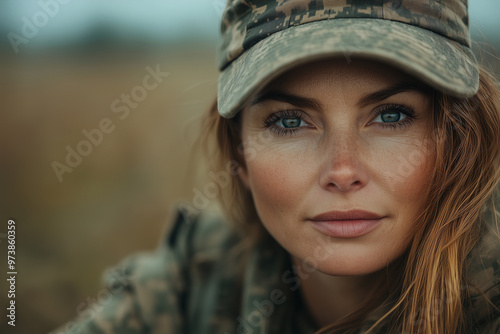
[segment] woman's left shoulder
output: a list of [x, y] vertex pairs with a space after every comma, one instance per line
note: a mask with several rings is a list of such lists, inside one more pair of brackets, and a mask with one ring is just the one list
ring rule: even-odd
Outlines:
[[468, 288], [471, 294], [471, 308], [477, 328], [480, 329], [479, 333], [500, 333], [500, 238], [499, 227], [500, 215], [493, 205], [484, 210], [481, 218], [484, 224], [484, 229], [480, 240], [469, 255], [467, 276], [469, 285]]

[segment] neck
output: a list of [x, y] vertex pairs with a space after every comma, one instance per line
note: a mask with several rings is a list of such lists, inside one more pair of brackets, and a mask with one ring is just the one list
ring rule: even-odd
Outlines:
[[325, 274], [317, 270], [311, 271], [310, 267], [304, 268], [303, 262], [293, 256], [293, 264], [299, 268], [296, 269], [309, 273], [302, 277], [298, 274], [301, 284], [301, 292], [306, 306], [317, 324], [321, 327], [328, 325], [344, 317], [358, 308], [369, 298], [384, 272], [384, 270], [371, 274], [360, 276], [333, 276]]

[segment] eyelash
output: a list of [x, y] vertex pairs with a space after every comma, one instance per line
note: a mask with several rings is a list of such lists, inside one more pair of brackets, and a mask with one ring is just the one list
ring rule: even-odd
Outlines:
[[284, 128], [276, 126], [275, 123], [281, 119], [286, 118], [296, 118], [302, 121], [303, 117], [302, 113], [296, 110], [282, 110], [284, 111], [279, 111], [272, 114], [267, 118], [262, 120], [266, 128], [274, 132], [280, 136], [288, 135], [292, 135], [296, 133], [301, 128]]
[[388, 104], [380, 107], [375, 110], [375, 115], [372, 117], [375, 118], [379, 116], [383, 113], [389, 111], [395, 111], [403, 114], [407, 117], [397, 122], [391, 123], [378, 123], [379, 126], [396, 130], [405, 128], [409, 126], [414, 122], [417, 117], [414, 107], [407, 106], [398, 104]]
[[[388, 104], [382, 106], [375, 110], [375, 113], [373, 119], [388, 111], [395, 111], [404, 114], [406, 117], [402, 120], [392, 123], [387, 123], [377, 122], [378, 126], [382, 126], [384, 128], [388, 128], [396, 130], [404, 128], [411, 125], [417, 117], [417, 116], [413, 107], [406, 106], [398, 104]], [[296, 118], [303, 121], [303, 113], [296, 110], [282, 110], [274, 113], [267, 118], [263, 119], [264, 127], [270, 130], [281, 136], [288, 135], [292, 135], [299, 131], [301, 127], [295, 128], [285, 128], [276, 126], [275, 123], [281, 119], [286, 118]], [[369, 124], [373, 124], [372, 120]]]

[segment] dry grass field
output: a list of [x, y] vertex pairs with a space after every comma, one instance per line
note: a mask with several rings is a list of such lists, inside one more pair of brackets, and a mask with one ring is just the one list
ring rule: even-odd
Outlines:
[[[16, 221], [17, 260], [16, 303], [16, 327], [7, 326], [5, 312], [7, 301], [5, 279], [0, 283], [2, 312], [0, 333], [46, 333], [76, 316], [78, 306], [98, 298], [102, 272], [130, 253], [155, 249], [173, 206], [179, 200], [190, 201], [194, 195], [192, 189], [195, 184], [191, 172], [199, 162], [193, 155], [191, 147], [199, 130], [200, 117], [216, 95], [215, 47], [199, 48], [186, 48], [175, 51], [90, 53], [86, 55], [62, 54], [24, 56], [15, 58], [3, 55], [0, 64], [0, 125], [1, 233], [6, 233], [8, 218]], [[60, 180], [53, 167], [54, 161], [66, 166], [67, 146], [88, 155], [71, 161], [74, 167], [60, 173]], [[144, 78], [149, 74], [147, 68], [162, 71], [156, 80], [149, 79], [146, 84], [150, 89], [143, 97]], [[113, 112], [112, 104], [116, 99], [121, 100], [123, 94], [136, 96], [139, 100], [115, 105], [119, 112]], [[86, 139], [83, 130], [93, 133], [95, 145], [78, 144]], [[1, 238], [2, 268], [6, 268], [6, 240]], [[93, 129], [99, 128], [104, 119], [105, 133], [100, 137]]]

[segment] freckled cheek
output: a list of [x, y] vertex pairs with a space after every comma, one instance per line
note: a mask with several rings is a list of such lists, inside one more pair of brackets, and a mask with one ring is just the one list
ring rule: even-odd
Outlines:
[[275, 152], [267, 154], [260, 154], [252, 161], [247, 164], [247, 168], [249, 177], [249, 184], [257, 209], [263, 220], [269, 217], [288, 217], [299, 214], [297, 210], [302, 206], [311, 183], [310, 168], [307, 167], [304, 157], [291, 158], [290, 154], [280, 154]]
[[391, 197], [401, 205], [411, 207], [413, 211], [423, 199], [424, 192], [432, 174], [434, 157], [432, 147], [428, 145], [425, 141], [409, 142], [404, 145], [397, 145], [380, 152], [379, 176], [385, 186], [384, 187]]

